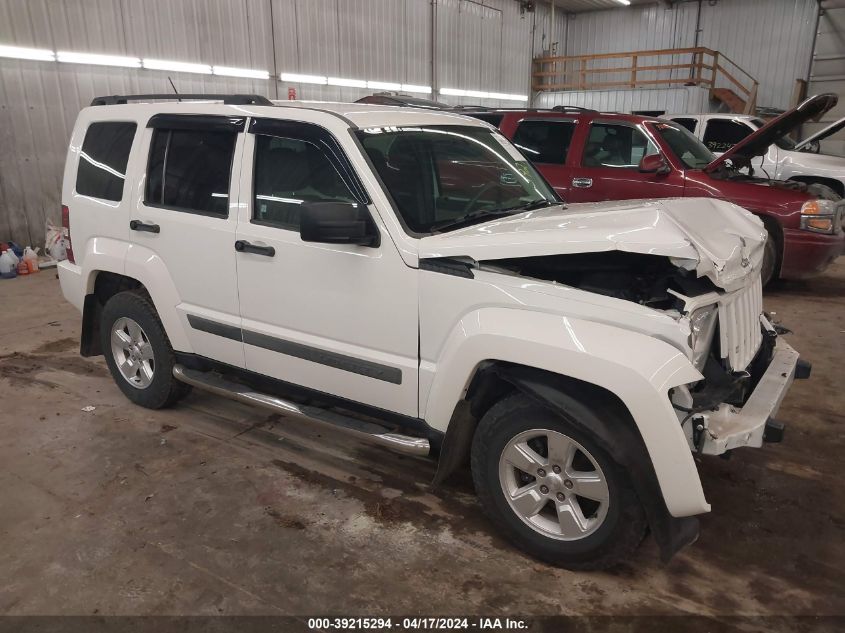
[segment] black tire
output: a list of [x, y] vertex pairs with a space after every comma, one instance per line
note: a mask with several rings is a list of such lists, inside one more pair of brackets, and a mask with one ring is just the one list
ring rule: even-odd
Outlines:
[[761, 266], [761, 283], [764, 288], [770, 283], [777, 278], [777, 271], [779, 258], [778, 255], [778, 242], [777, 238], [770, 229], [769, 235], [764, 247], [764, 254]]
[[[146, 294], [138, 291], [125, 291], [113, 295], [106, 303], [103, 309], [100, 331], [102, 349], [114, 381], [128, 399], [134, 403], [149, 409], [158, 409], [171, 406], [190, 392], [190, 386], [175, 379], [172, 373], [176, 360], [174, 352], [154, 307]], [[120, 318], [127, 318], [136, 322], [142, 329], [154, 354], [155, 364], [152, 379], [148, 385], [142, 388], [134, 386], [125, 378], [119, 369], [112, 350], [111, 337], [113, 328]]]
[[[590, 414], [586, 408], [575, 400], [574, 411], [580, 411], [578, 420], [568, 419], [518, 392], [495, 404], [480, 421], [473, 440], [471, 455], [472, 474], [477, 494], [486, 514], [501, 533], [519, 548], [534, 557], [551, 564], [573, 570], [588, 570], [605, 569], [630, 556], [637, 548], [646, 534], [647, 522], [641, 505], [626, 473], [587, 430], [591, 425]], [[577, 540], [561, 540], [550, 537], [526, 523], [510, 505], [499, 476], [499, 460], [508, 443], [520, 433], [542, 428], [563, 434], [586, 449], [600, 468], [609, 492], [605, 517], [596, 530]]]

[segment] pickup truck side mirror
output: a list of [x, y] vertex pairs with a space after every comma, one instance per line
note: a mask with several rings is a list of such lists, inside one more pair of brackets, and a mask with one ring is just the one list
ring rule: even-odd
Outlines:
[[664, 156], [658, 153], [644, 156], [641, 160], [638, 168], [640, 173], [654, 173], [660, 175], [668, 174], [671, 170], [669, 165]]
[[380, 235], [366, 207], [359, 203], [335, 202], [313, 202], [303, 204], [301, 208], [300, 221], [300, 236], [303, 241], [336, 244], [351, 244], [374, 247], [380, 245]]

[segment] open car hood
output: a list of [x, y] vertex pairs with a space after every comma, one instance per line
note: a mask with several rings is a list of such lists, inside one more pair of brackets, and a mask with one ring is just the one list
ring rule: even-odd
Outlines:
[[705, 171], [712, 172], [724, 164], [726, 160], [733, 159], [740, 167], [755, 157], [764, 155], [770, 145], [796, 128], [809, 120], [816, 120], [838, 103], [838, 97], [833, 94], [821, 94], [809, 98], [796, 107], [783, 113], [770, 121], [765, 125], [742, 140], [705, 167]]
[[450, 232], [425, 237], [420, 240], [419, 259], [440, 258], [469, 258], [476, 261], [568, 254], [620, 251], [669, 257], [675, 265], [711, 279], [718, 286], [730, 291], [740, 287], [751, 272], [760, 270], [767, 233], [759, 219], [740, 207], [722, 200], [705, 198], [670, 199], [560, 205], [535, 211], [525, 212]]
[[820, 141], [836, 133], [845, 127], [845, 116], [819, 131], [803, 140], [795, 146], [795, 150], [801, 150], [809, 144], [815, 141]]

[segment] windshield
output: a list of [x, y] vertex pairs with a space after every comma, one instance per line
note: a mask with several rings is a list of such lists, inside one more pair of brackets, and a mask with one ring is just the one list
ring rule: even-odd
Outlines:
[[[796, 143], [788, 136], [784, 136], [775, 140], [774, 144], [781, 149], [788, 150], [794, 150]], [[751, 120], [752, 124], [758, 129], [764, 126], [765, 122], [762, 120], [757, 118]]]
[[653, 124], [657, 133], [670, 148], [676, 157], [682, 161], [686, 167], [694, 169], [701, 169], [716, 159], [715, 155], [696, 137], [682, 125], [662, 121]]
[[536, 207], [559, 202], [559, 198], [527, 160], [499, 133], [481, 126], [441, 126], [367, 128], [356, 133], [366, 152], [390, 194], [406, 227], [415, 234], [455, 228], [464, 221], [484, 221], [498, 214], [517, 213], [524, 207]]

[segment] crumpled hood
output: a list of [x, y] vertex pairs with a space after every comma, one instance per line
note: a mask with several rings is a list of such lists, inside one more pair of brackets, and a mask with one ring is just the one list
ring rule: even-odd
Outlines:
[[679, 267], [697, 271], [698, 276], [707, 276], [718, 286], [730, 291], [742, 286], [744, 278], [760, 268], [767, 234], [760, 220], [741, 207], [722, 200], [705, 198], [667, 199], [562, 205], [526, 212], [449, 232], [420, 239], [419, 259], [447, 257], [454, 258], [467, 257], [480, 261], [510, 258], [611, 251], [615, 250], [671, 257]]

